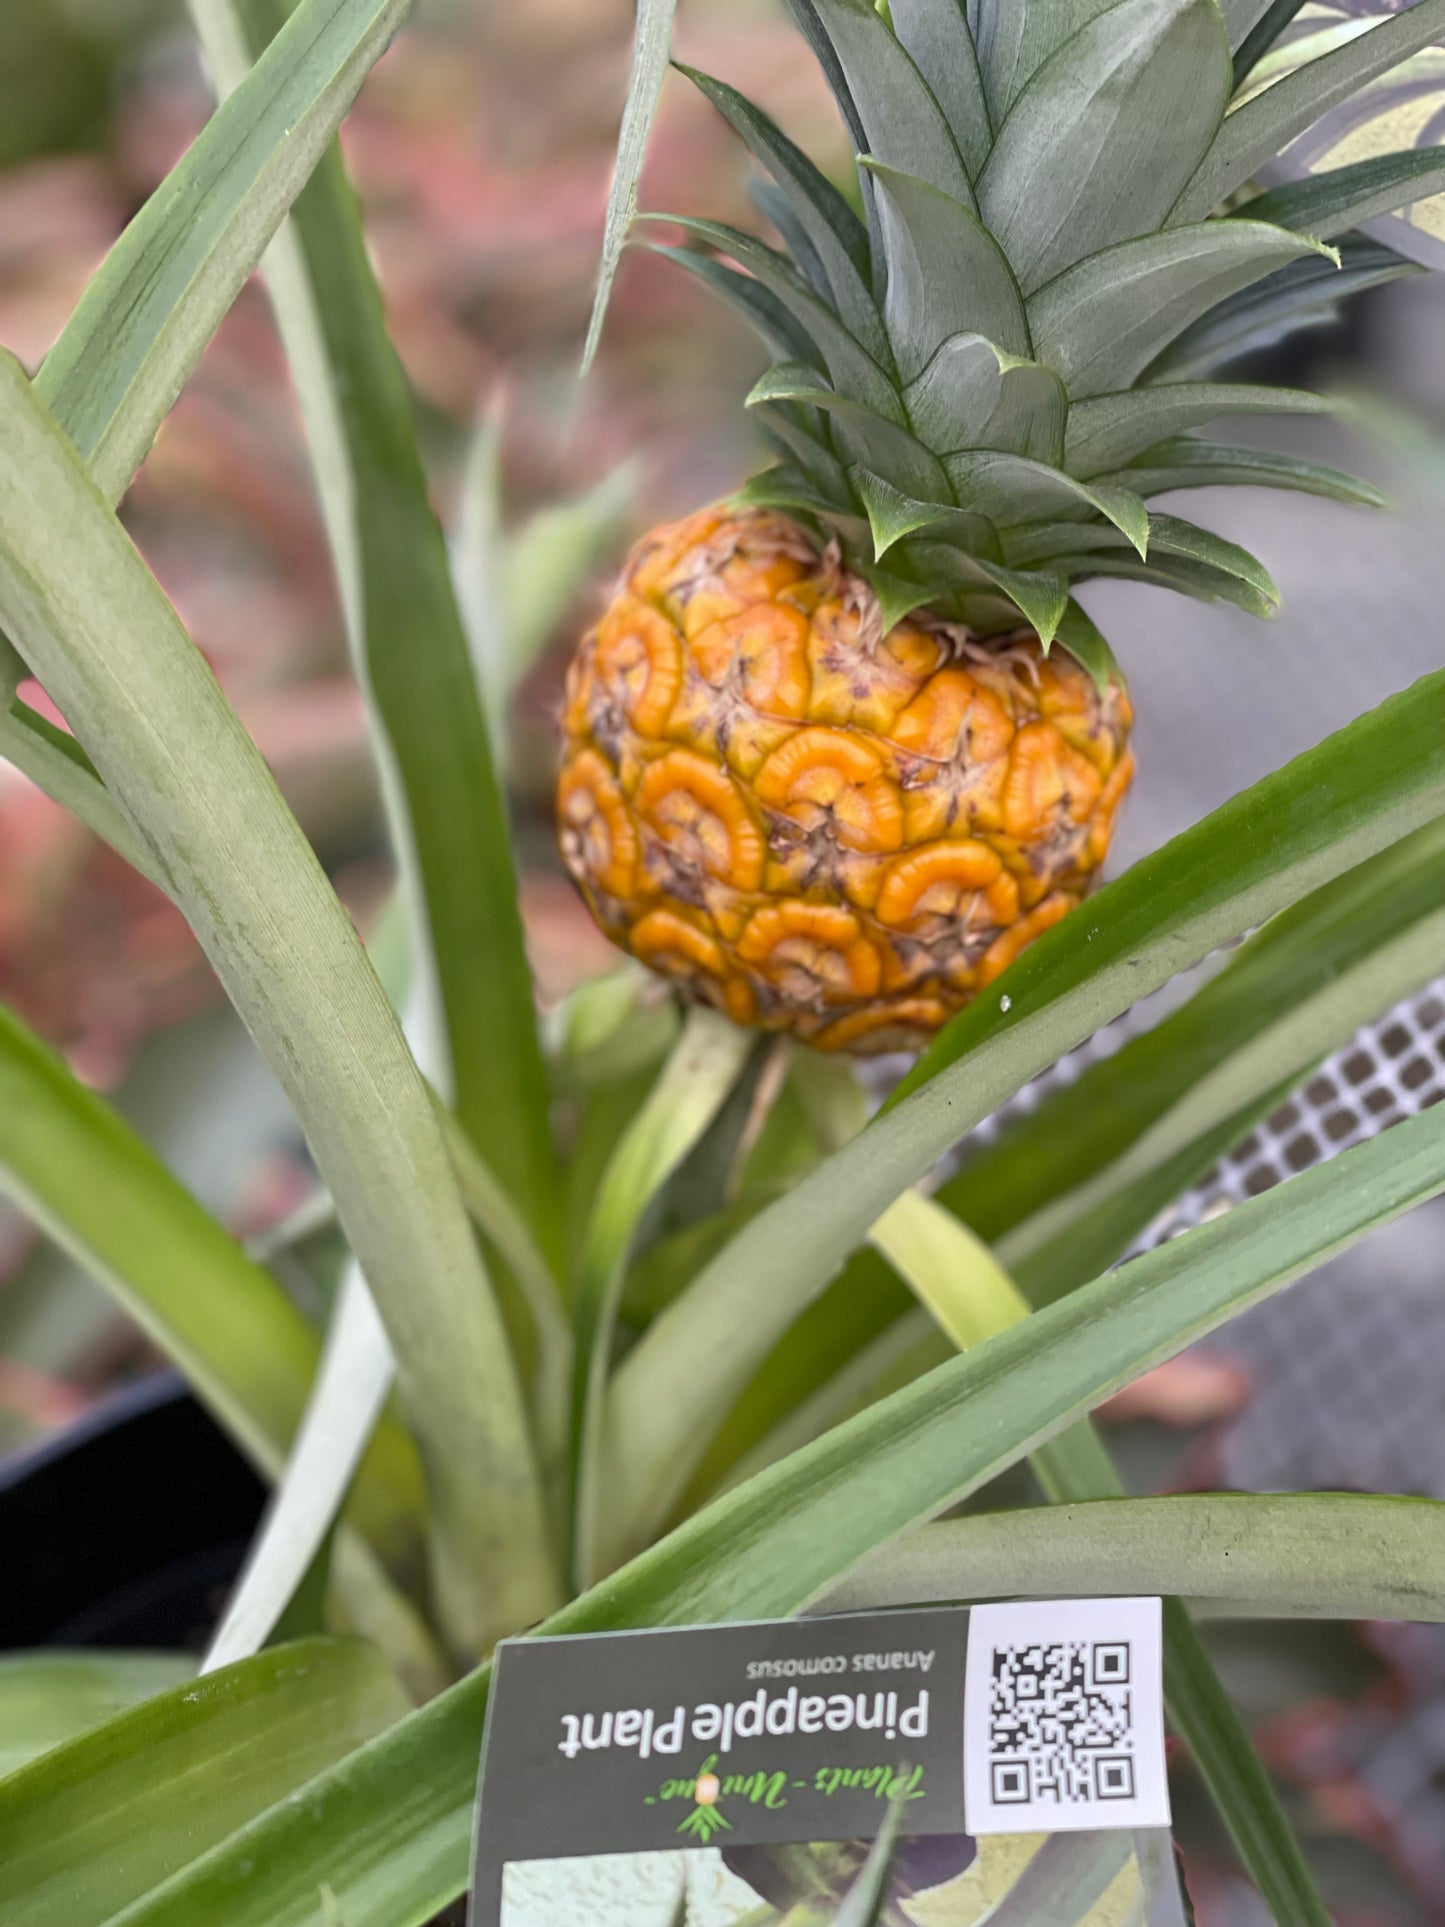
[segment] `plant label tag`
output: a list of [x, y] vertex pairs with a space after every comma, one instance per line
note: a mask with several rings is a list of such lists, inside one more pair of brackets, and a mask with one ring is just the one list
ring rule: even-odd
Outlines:
[[970, 1613], [965, 1688], [964, 1735], [965, 1810], [968, 1829], [976, 1836], [1048, 1830], [1059, 1833], [1110, 1827], [1168, 1827], [1171, 1818], [1165, 1762], [1162, 1680], [1162, 1607], [1158, 1597], [979, 1605]]
[[[1159, 1606], [1157, 1600], [978, 1609], [928, 1608], [760, 1623], [503, 1641], [497, 1652], [483, 1749], [470, 1927], [746, 1927], [806, 1909], [859, 1908], [865, 1888], [875, 1896], [860, 1921], [903, 1918], [977, 1919], [1028, 1873], [1016, 1910], [1017, 1927], [1103, 1927], [1127, 1916], [1155, 1927], [1183, 1927], [1169, 1837], [1136, 1832], [1141, 1816], [1167, 1824], [1158, 1718]], [[989, 1687], [994, 1656], [1038, 1649], [1038, 1660], [1002, 1660], [1019, 1704], [1053, 1706], [1032, 1728], [1002, 1720]], [[1011, 1781], [990, 1778], [992, 1733], [1007, 1729], [1015, 1759], [1037, 1757], [1025, 1804], [1010, 1800]], [[974, 1827], [965, 1822], [965, 1759], [972, 1774], [976, 1731], [988, 1798]], [[1073, 1648], [1097, 1655], [1095, 1684], [1079, 1697]], [[1113, 1762], [1123, 1758], [1133, 1774], [1127, 1799]], [[1058, 1679], [1050, 1671], [1055, 1647], [1071, 1655]], [[974, 1713], [975, 1672], [983, 1683], [981, 1728]], [[1145, 1709], [1142, 1746], [1132, 1723], [1136, 1706]], [[1096, 1760], [1061, 1774], [1059, 1761]]]

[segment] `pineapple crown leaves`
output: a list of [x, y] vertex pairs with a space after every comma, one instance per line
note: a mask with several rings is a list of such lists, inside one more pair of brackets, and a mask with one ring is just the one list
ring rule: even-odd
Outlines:
[[727, 84], [683, 68], [746, 144], [766, 176], [756, 196], [784, 249], [711, 221], [671, 218], [693, 245], [658, 248], [746, 313], [775, 357], [747, 400], [781, 462], [751, 483], [742, 500], [784, 509], [835, 537], [894, 614], [925, 604], [986, 634], [1032, 622], [1044, 640], [1073, 633], [1093, 667], [1104, 660], [1069, 589], [1091, 575], [1137, 578], [1268, 615], [1279, 599], [1264, 567], [1236, 546], [1145, 504], [1165, 490], [1225, 484], [1277, 487], [1375, 505], [1377, 492], [1339, 472], [1283, 454], [1217, 444], [1192, 432], [1228, 415], [1319, 412], [1328, 404], [1305, 392], [1208, 379], [1221, 362], [1330, 313], [1339, 296], [1413, 270], [1398, 254], [1353, 232], [1358, 223], [1445, 189], [1445, 147], [1383, 157], [1249, 197], [1252, 176], [1322, 116], [1445, 32], [1445, 0], [1423, 0], [1261, 87], [1253, 69], [1298, 9], [1256, 0], [892, 0], [885, 16], [870, 0], [787, 0], [825, 73], [855, 145], [861, 213], [760, 109]]

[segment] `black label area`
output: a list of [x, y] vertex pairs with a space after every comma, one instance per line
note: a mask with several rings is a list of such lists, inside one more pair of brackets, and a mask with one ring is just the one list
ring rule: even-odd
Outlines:
[[893, 1800], [906, 1800], [902, 1831], [912, 1837], [963, 1832], [963, 1735], [967, 1610], [944, 1607], [821, 1619], [504, 1642], [498, 1649], [484, 1742], [472, 1927], [498, 1927], [505, 1864], [578, 1856], [791, 1842], [865, 1840], [877, 1836]]

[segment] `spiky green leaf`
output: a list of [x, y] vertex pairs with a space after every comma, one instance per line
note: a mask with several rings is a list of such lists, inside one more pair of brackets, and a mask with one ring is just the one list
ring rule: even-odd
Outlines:
[[1087, 550], [1053, 556], [1052, 564], [1072, 582], [1095, 576], [1122, 578], [1167, 588], [1200, 601], [1227, 601], [1258, 617], [1272, 617], [1278, 610], [1278, 593], [1266, 593], [1235, 569], [1155, 545], [1145, 560], [1125, 551]]
[[940, 105], [902, 44], [868, 0], [810, 0], [836, 52], [866, 137], [862, 148], [890, 166], [923, 179], [968, 207], [976, 207], [973, 184]]
[[1065, 615], [1069, 600], [1067, 579], [1064, 574], [1050, 570], [1024, 570], [1014, 569], [980, 558], [975, 558], [979, 568], [1017, 607], [1037, 634], [1046, 654]]
[[1006, 257], [969, 208], [922, 180], [864, 156], [861, 162], [878, 182], [880, 214], [888, 263], [884, 318], [903, 381], [914, 380], [948, 336], [966, 332], [983, 334], [1013, 356], [1028, 357], [1030, 338], [1022, 297]]
[[886, 336], [866, 279], [869, 264], [867, 233], [837, 189], [764, 113], [734, 89], [688, 66], [679, 68], [721, 112], [776, 183], [818, 259], [844, 324], [875, 357], [886, 354]]
[[1308, 62], [1251, 97], [1229, 114], [1196, 172], [1168, 213], [1171, 226], [1202, 220], [1321, 117], [1445, 33], [1445, 0], [1417, 0], [1402, 12]]
[[1306, 391], [1246, 384], [1220, 384], [1201, 382], [1166, 384], [1090, 399], [1071, 409], [1066, 438], [1066, 461], [1071, 473], [1089, 479], [1124, 465], [1156, 441], [1227, 416], [1270, 414], [1316, 414], [1330, 412], [1331, 402]]
[[676, 0], [639, 0], [632, 63], [607, 208], [597, 286], [582, 359], [582, 373], [588, 372], [597, 351], [613, 285], [631, 225], [637, 214], [637, 190], [651, 130], [667, 71]]
[[1028, 302], [1028, 322], [1037, 358], [1059, 371], [1073, 402], [1128, 388], [1176, 336], [1223, 300], [1301, 256], [1312, 252], [1339, 264], [1322, 245], [1259, 220], [1207, 221], [1138, 239], [1096, 252], [1041, 288]]
[[924, 77], [946, 118], [971, 179], [976, 179], [989, 153], [993, 133], [977, 56], [963, 0], [891, 0], [891, 18], [896, 35]]
[[1240, 87], [1304, 5], [1307, 0], [1221, 0], [1231, 44], [1235, 48], [1234, 79], [1236, 90]]
[[836, 390], [890, 420], [902, 423], [903, 411], [892, 379], [842, 323], [837, 314], [814, 294], [796, 273], [785, 257], [756, 239], [722, 223], [690, 217], [669, 215], [644, 217], [665, 220], [702, 240], [741, 266], [786, 310], [795, 325], [815, 346]]
[[1129, 488], [1146, 498], [1163, 492], [1221, 485], [1257, 486], [1308, 493], [1359, 506], [1383, 507], [1386, 497], [1371, 484], [1330, 467], [1289, 455], [1243, 446], [1230, 446], [1187, 435], [1166, 440], [1143, 452], [1128, 465], [1098, 478], [1101, 482]]
[[1068, 400], [1063, 383], [1053, 371], [1033, 361], [1012, 357], [982, 335], [964, 333], [948, 338], [904, 394], [905, 406], [916, 431], [930, 447], [944, 450], [997, 449], [1056, 466], [1061, 465]]
[[951, 494], [947, 475], [936, 457], [907, 431], [866, 406], [819, 384], [814, 372], [797, 364], [780, 364], [765, 372], [746, 399], [749, 407], [784, 400], [804, 403], [824, 411], [832, 422], [835, 441], [854, 460], [877, 473], [885, 474], [904, 492], [921, 501], [948, 501]]
[[1077, 602], [1070, 600], [1058, 628], [1056, 641], [1088, 671], [1101, 695], [1106, 693], [1111, 682], [1123, 687], [1124, 678], [1111, 647], [1093, 621]]
[[1445, 192], [1445, 146], [1439, 145], [1375, 157], [1273, 188], [1247, 203], [1236, 218], [1263, 221], [1326, 239], [1408, 204]]
[[1230, 64], [1223, 24], [1214, 0], [1120, 0], [1061, 44], [1033, 75], [1009, 111], [977, 186], [981, 218], [998, 238], [1026, 295], [1089, 254], [1160, 227], [1216, 135], [1229, 96]]
[[748, 321], [773, 355], [781, 360], [809, 363], [816, 377], [826, 372], [821, 351], [777, 297], [754, 277], [737, 272], [712, 256], [688, 249], [652, 243], [646, 248], [692, 275]]
[[856, 468], [851, 475], [852, 486], [864, 504], [873, 536], [875, 561], [881, 561], [887, 552], [905, 538], [924, 529], [939, 532], [969, 552], [981, 545], [987, 553], [993, 553], [993, 526], [984, 518], [964, 512], [951, 503], [921, 501], [906, 496], [883, 477], [865, 468]]
[[[888, 1109], [862, 1135], [757, 1217], [654, 1324], [620, 1367], [613, 1388], [619, 1475], [636, 1482], [631, 1511], [639, 1526], [666, 1514], [704, 1443], [698, 1426], [703, 1383], [714, 1410], [722, 1409], [794, 1317], [813, 1301], [882, 1210], [1003, 1097], [1142, 995], [1252, 925], [1401, 837], [1445, 808], [1445, 676], [1444, 672], [1425, 680], [1240, 796], [1099, 893], [1085, 917], [1065, 919], [1013, 964], [1004, 988], [977, 1000], [942, 1032]], [[668, 1410], [664, 1391], [686, 1374], [697, 1395], [685, 1414]]]
[[973, 20], [980, 66], [995, 126], [1000, 125], [1021, 90], [1046, 58], [1083, 25], [1113, 4], [1114, 0], [1012, 0], [971, 0], [969, 17]]
[[[1242, 605], [1262, 614], [1274, 614], [1280, 600], [1274, 582], [1260, 562], [1240, 546], [1179, 517], [1159, 514], [1151, 515], [1147, 569], [1168, 569], [1176, 557], [1197, 563], [1238, 583]], [[1073, 574], [1087, 572], [1090, 556], [1097, 557], [1099, 573], [1114, 573], [1121, 564], [1132, 575], [1137, 559], [1117, 529], [1097, 525], [1088, 529], [1058, 523], [1038, 529], [1011, 531], [1004, 538], [1004, 554], [1010, 563], [1022, 567], [1055, 565]]]
[[1183, 332], [1146, 371], [1149, 382], [1197, 379], [1238, 356], [1275, 343], [1295, 331], [1332, 320], [1342, 300], [1365, 289], [1422, 272], [1418, 266], [1388, 247], [1360, 236], [1346, 236], [1340, 245], [1340, 265], [1312, 255], [1292, 264], [1232, 296]]
[[859, 569], [878, 597], [881, 624], [884, 635], [919, 608], [934, 600], [935, 591], [931, 586], [900, 577], [880, 567], [863, 563]]
[[967, 451], [945, 457], [944, 466], [961, 504], [987, 516], [1000, 527], [1053, 518], [1071, 519], [1093, 510], [1120, 529], [1142, 557], [1147, 552], [1149, 516], [1141, 500], [1127, 489], [1096, 487], [1058, 469], [1009, 454], [989, 451]]

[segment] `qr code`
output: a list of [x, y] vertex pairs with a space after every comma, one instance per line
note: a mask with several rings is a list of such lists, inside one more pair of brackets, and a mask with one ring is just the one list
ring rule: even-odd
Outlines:
[[971, 1833], [1092, 1830], [1169, 1824], [1163, 1733], [1161, 1611], [1158, 1599], [1099, 1599], [982, 1605], [971, 1608], [965, 1681], [965, 1807]]
[[1131, 1800], [1136, 1793], [1137, 1777], [1133, 1738], [1132, 1647], [1129, 1641], [1066, 1641], [1003, 1646], [994, 1648], [989, 1709], [989, 1755], [993, 1804], [1001, 1806], [1053, 1801], [1062, 1804]]

